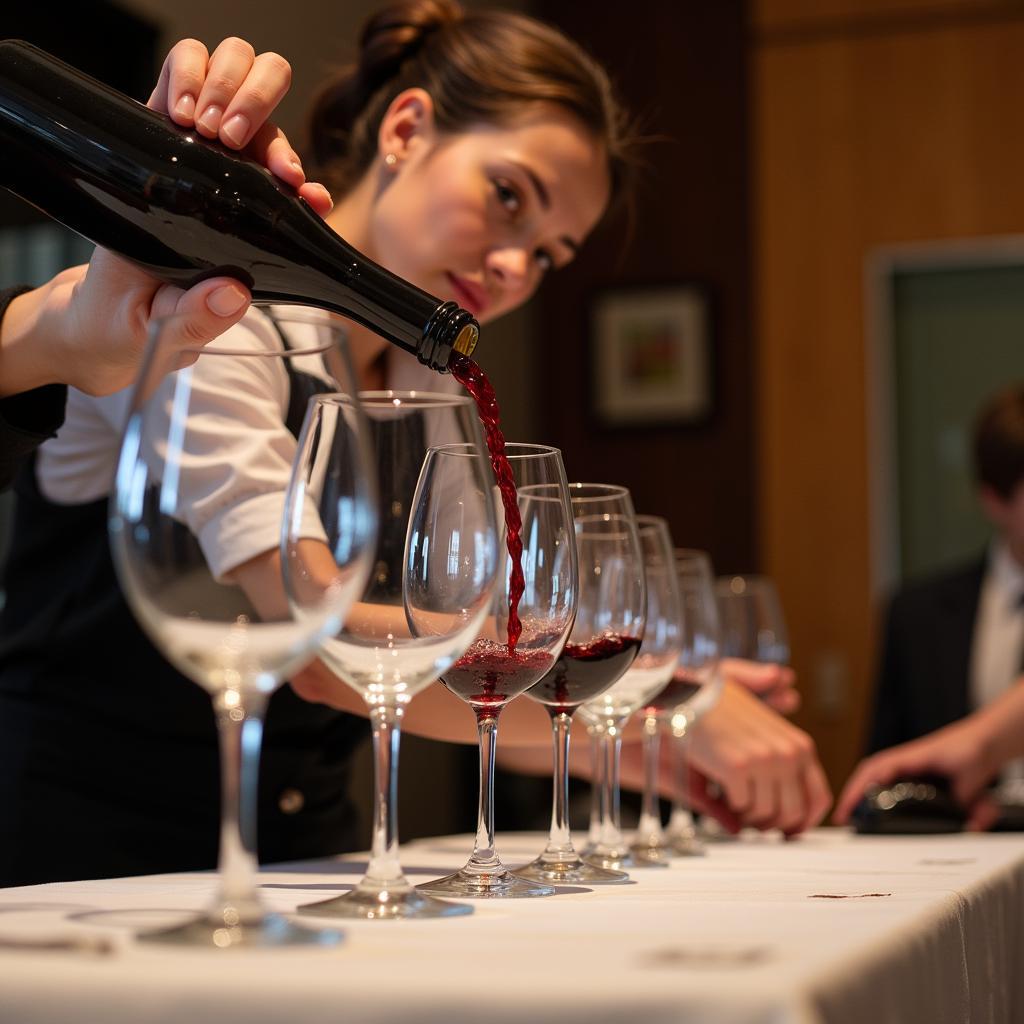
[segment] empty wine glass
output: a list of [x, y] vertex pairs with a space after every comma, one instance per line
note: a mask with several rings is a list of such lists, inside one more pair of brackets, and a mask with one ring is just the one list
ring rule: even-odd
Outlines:
[[676, 570], [682, 608], [682, 648], [673, 680], [658, 708], [658, 718], [669, 731], [672, 757], [673, 793], [672, 809], [665, 838], [674, 853], [682, 855], [701, 855], [704, 851], [689, 807], [687, 749], [691, 729], [714, 705], [721, 691], [718, 609], [714, 594], [711, 561], [705, 552], [693, 549], [675, 549]]
[[[310, 343], [287, 351], [274, 331], [239, 331], [184, 357], [195, 364], [180, 369], [182, 356], [167, 340], [180, 333], [179, 317], [157, 322], [133, 396], [118, 463], [109, 524], [114, 563], [129, 605], [158, 649], [179, 670], [211, 694], [221, 744], [222, 792], [219, 892], [213, 905], [199, 918], [173, 928], [140, 935], [141, 939], [219, 947], [333, 942], [339, 933], [303, 927], [266, 911], [255, 887], [257, 777], [264, 711], [269, 696], [289, 674], [311, 659], [320, 636], [335, 629], [351, 606], [369, 572], [376, 518], [365, 422], [353, 395], [340, 326], [319, 316], [277, 319], [282, 336], [302, 334]], [[290, 615], [276, 559], [293, 445], [280, 421], [243, 425], [223, 413], [217, 396], [234, 391], [249, 393], [272, 387], [288, 394], [287, 359], [315, 363], [322, 387], [341, 391], [351, 410], [342, 427], [347, 460], [333, 469], [336, 511], [345, 513], [334, 543], [318, 550], [318, 584], [301, 618]], [[267, 446], [260, 456], [260, 491], [253, 495], [250, 477], [237, 477], [233, 466], [250, 458], [253, 443]], [[271, 551], [272, 583], [253, 586], [243, 567]], [[330, 357], [333, 376], [320, 363]]]
[[[364, 878], [350, 892], [299, 908], [300, 912], [319, 916], [376, 919], [444, 917], [472, 912], [470, 906], [430, 898], [411, 885], [400, 867], [396, 808], [399, 732], [404, 709], [414, 697], [449, 669], [478, 635], [491, 608], [498, 564], [498, 533], [491, 472], [484, 453], [482, 433], [471, 401], [466, 397], [390, 391], [361, 394], [376, 451], [379, 478], [381, 526], [370, 579], [339, 631], [321, 643], [320, 656], [328, 668], [363, 697], [370, 714], [375, 760], [375, 792], [371, 859]], [[329, 538], [339, 526], [320, 515], [327, 491], [315, 485], [323, 476], [322, 465], [335, 465], [334, 442], [349, 406], [331, 395], [311, 402], [300, 455], [303, 472], [299, 485], [289, 495], [289, 540], [297, 539], [304, 519], [321, 520]], [[299, 609], [305, 605], [308, 586], [289, 577], [291, 599]], [[453, 448], [428, 446], [454, 437], [463, 442]]]
[[789, 643], [780, 600], [773, 579], [760, 575], [733, 575], [719, 578], [714, 586], [721, 619], [723, 656], [741, 658], [753, 661], [786, 665], [789, 660]]
[[628, 880], [628, 874], [586, 863], [573, 848], [568, 819], [568, 764], [571, 718], [580, 705], [612, 686], [635, 660], [644, 628], [644, 576], [632, 502], [628, 491], [621, 486], [598, 484], [571, 484], [570, 489], [579, 565], [579, 604], [570, 636], [552, 670], [526, 692], [528, 697], [544, 705], [552, 719], [554, 755], [552, 820], [547, 846], [538, 858], [515, 873], [542, 882], [557, 884], [622, 882]]
[[671, 538], [667, 522], [661, 518], [641, 515], [636, 517], [642, 541], [646, 530], [661, 536], [661, 543], [655, 556], [647, 558], [647, 625], [643, 644], [633, 670], [647, 669], [651, 688], [657, 687], [645, 702], [642, 716], [644, 779], [640, 819], [631, 849], [632, 857], [640, 864], [664, 864], [671, 849], [662, 828], [658, 785], [659, 769], [661, 708], [673, 707], [680, 702], [678, 686], [675, 680], [678, 670], [678, 660], [683, 650], [684, 617]]
[[599, 819], [596, 838], [587, 845], [583, 854], [588, 861], [604, 868], [615, 870], [630, 866], [667, 866], [667, 861], [660, 857], [633, 853], [622, 836], [619, 814], [619, 766], [622, 732], [629, 718], [663, 688], [672, 675], [679, 652], [680, 617], [671, 541], [666, 522], [658, 517], [636, 516], [636, 522], [645, 582], [646, 605], [645, 630], [636, 659], [615, 684], [580, 709], [583, 720], [598, 732], [600, 738], [602, 787], [598, 807]]
[[[578, 593], [577, 552], [573, 537], [572, 509], [560, 451], [546, 446], [511, 443], [504, 447], [518, 499], [522, 553], [522, 575], [518, 614], [522, 632], [515, 636], [511, 556], [495, 587], [493, 615], [484, 622], [467, 653], [440, 675], [445, 686], [472, 707], [477, 722], [480, 758], [480, 793], [477, 830], [473, 851], [467, 864], [457, 872], [418, 887], [428, 894], [488, 898], [527, 897], [553, 895], [553, 887], [517, 876], [502, 863], [494, 847], [493, 774], [499, 715], [506, 704], [545, 676], [561, 652], [577, 610]], [[481, 459], [475, 452], [468, 455], [441, 449], [450, 458]], [[414, 613], [414, 622], [425, 631], [429, 622]]]

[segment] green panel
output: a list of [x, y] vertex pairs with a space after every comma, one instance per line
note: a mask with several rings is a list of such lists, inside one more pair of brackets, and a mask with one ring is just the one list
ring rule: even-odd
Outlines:
[[975, 413], [994, 392], [1024, 379], [1024, 264], [1007, 266], [898, 272], [893, 279], [893, 315], [901, 568], [904, 577], [920, 575], [978, 553], [990, 534], [975, 497], [971, 468], [971, 434]]

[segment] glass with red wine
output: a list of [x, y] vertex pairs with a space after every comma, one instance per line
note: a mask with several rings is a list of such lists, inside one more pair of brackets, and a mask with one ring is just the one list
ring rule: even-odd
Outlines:
[[[508, 558], [494, 588], [491, 610], [463, 655], [441, 673], [441, 682], [472, 709], [478, 729], [480, 760], [480, 793], [474, 850], [465, 866], [451, 875], [418, 886], [428, 896], [455, 896], [475, 898], [511, 898], [553, 895], [554, 887], [513, 874], [501, 861], [494, 844], [493, 787], [494, 763], [499, 717], [506, 704], [545, 677], [559, 657], [576, 615], [578, 596], [577, 556], [568, 486], [559, 450], [542, 445], [505, 444], [506, 472], [498, 476], [500, 488], [513, 487], [516, 498], [506, 512]], [[437, 448], [433, 457], [453, 462], [482, 459], [477, 451], [458, 446]], [[410, 618], [413, 628], [422, 634], [432, 629], [431, 616], [412, 608]], [[446, 550], [449, 558], [461, 557], [460, 550]], [[515, 572], [516, 553], [521, 558], [521, 572]]]
[[631, 850], [621, 833], [619, 807], [619, 766], [622, 732], [629, 718], [662, 690], [671, 677], [679, 654], [680, 609], [675, 580], [671, 538], [665, 520], [651, 516], [637, 516], [636, 521], [646, 596], [646, 621], [642, 642], [634, 662], [612, 686], [582, 706], [581, 717], [599, 737], [599, 769], [601, 784], [598, 793], [596, 821], [584, 855], [589, 862], [605, 869], [618, 870], [631, 866], [668, 866], [667, 858]]
[[[407, 705], [461, 657], [492, 613], [493, 592], [501, 560], [492, 475], [474, 405], [468, 397], [414, 392], [385, 391], [360, 394], [376, 459], [380, 523], [368, 581], [338, 630], [320, 643], [322, 664], [364, 698], [370, 719], [375, 759], [372, 851], [365, 876], [351, 891], [300, 908], [300, 913], [333, 918], [382, 919], [445, 917], [471, 913], [472, 906], [435, 899], [421, 893], [406, 879], [400, 863], [396, 806], [399, 729]], [[353, 510], [342, 506], [325, 518], [318, 497], [345, 463], [332, 447], [345, 414], [334, 395], [313, 398], [305, 427], [299, 482], [288, 510], [288, 524], [305, 524], [332, 536]], [[289, 583], [293, 606], [301, 615], [306, 588], [303, 576]], [[436, 442], [461, 439], [462, 458], [439, 456]]]
[[516, 870], [519, 875], [550, 884], [605, 883], [628, 881], [628, 874], [586, 863], [573, 847], [568, 820], [568, 764], [571, 718], [578, 708], [613, 685], [633, 662], [640, 647], [645, 621], [644, 576], [632, 502], [629, 492], [621, 486], [600, 484], [572, 484], [570, 488], [579, 565], [579, 603], [571, 635], [552, 669], [526, 693], [528, 697], [544, 705], [552, 720], [554, 756], [552, 821], [547, 847], [533, 862]]
[[720, 650], [719, 612], [715, 597], [711, 561], [706, 552], [695, 549], [676, 548], [675, 553], [677, 578], [682, 604], [682, 649], [672, 681], [651, 705], [656, 717], [671, 737], [673, 792], [672, 808], [664, 840], [674, 854], [686, 856], [703, 855], [704, 849], [695, 826], [688, 799], [689, 781], [687, 757], [688, 739], [693, 726], [717, 701], [721, 688], [721, 679], [718, 669]]

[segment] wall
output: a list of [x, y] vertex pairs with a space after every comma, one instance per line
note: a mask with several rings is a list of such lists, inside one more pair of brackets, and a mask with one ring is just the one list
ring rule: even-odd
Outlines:
[[[559, 25], [610, 69], [628, 106], [640, 119], [642, 134], [653, 140], [641, 151], [644, 164], [632, 233], [617, 219], [600, 228], [571, 266], [548, 282], [539, 300], [538, 340], [544, 368], [534, 378], [542, 395], [545, 436], [563, 448], [570, 479], [619, 481], [631, 488], [638, 510], [668, 516], [677, 545], [707, 548], [720, 571], [746, 571], [756, 566], [754, 483], [754, 347], [750, 300], [747, 110], [748, 104], [744, 4], [736, 2], [671, 4], [652, 0], [637, 0], [629, 6], [629, 24], [647, 28], [627, 31], [621, 7], [542, 0], [535, 5], [540, 15]], [[698, 281], [710, 294], [713, 388], [711, 417], [699, 425], [604, 429], [596, 422], [589, 393], [592, 355], [587, 309], [597, 294], [610, 286]]]
[[1018, 233], [1024, 228], [1024, 139], [1018, 127], [1024, 94], [1024, 8], [1018, 3], [855, 0], [759, 0], [751, 9], [756, 331], [759, 345], [758, 528], [764, 567], [778, 579], [790, 622], [795, 661], [805, 688], [803, 723], [819, 738], [833, 782], [843, 779], [858, 754], [875, 654], [879, 572], [871, 568], [877, 533], [872, 534], [870, 441], [876, 376], [866, 354], [865, 261], [875, 247], [888, 244]]

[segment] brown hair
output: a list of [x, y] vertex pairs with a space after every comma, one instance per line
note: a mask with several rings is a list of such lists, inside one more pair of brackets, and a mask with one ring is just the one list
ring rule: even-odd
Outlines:
[[424, 88], [433, 100], [436, 126], [443, 133], [457, 132], [481, 124], [511, 125], [533, 104], [554, 103], [574, 114], [606, 149], [614, 194], [629, 176], [633, 164], [631, 131], [604, 70], [576, 44], [554, 28], [525, 16], [506, 11], [464, 11], [455, 0], [406, 0], [386, 7], [368, 19], [362, 31], [358, 61], [327, 82], [315, 98], [309, 123], [313, 165], [318, 176], [341, 195], [352, 188], [376, 157], [378, 128], [392, 100], [406, 88]]
[[985, 405], [977, 419], [974, 434], [974, 469], [977, 482], [989, 487], [1004, 500], [1009, 500], [1018, 486], [1024, 479], [1024, 386], [1018, 385], [999, 393]]

